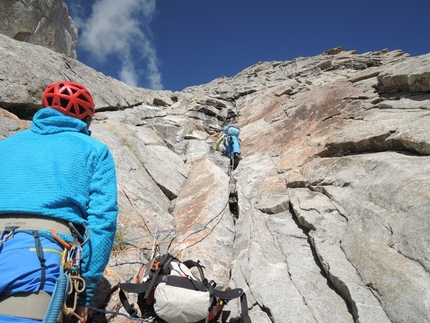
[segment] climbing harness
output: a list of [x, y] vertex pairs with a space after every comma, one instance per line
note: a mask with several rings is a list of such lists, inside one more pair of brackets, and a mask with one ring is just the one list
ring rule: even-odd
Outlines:
[[[11, 240], [16, 232], [25, 232], [30, 234], [34, 237], [35, 245], [35, 250], [41, 266], [41, 273], [39, 291], [33, 294], [23, 293], [19, 293], [0, 299], [0, 314], [33, 319], [40, 320], [44, 323], [54, 323], [62, 320], [63, 311], [66, 316], [74, 316], [81, 319], [75, 312], [78, 294], [84, 291], [86, 286], [85, 281], [80, 275], [80, 266], [82, 247], [89, 239], [89, 233], [86, 229], [86, 239], [84, 240], [82, 236], [73, 224], [51, 218], [45, 218], [37, 215], [17, 214], [1, 214], [0, 220], [0, 247], [3, 242]], [[55, 284], [53, 293], [50, 295], [43, 290], [46, 280], [46, 260], [40, 238], [42, 236], [54, 241], [63, 248], [60, 266], [59, 267], [60, 272]], [[66, 242], [60, 236], [60, 234], [74, 237], [74, 242]], [[71, 307], [67, 306], [66, 298], [70, 298], [73, 301]], [[23, 309], [22, 305], [23, 300], [27, 304]]]

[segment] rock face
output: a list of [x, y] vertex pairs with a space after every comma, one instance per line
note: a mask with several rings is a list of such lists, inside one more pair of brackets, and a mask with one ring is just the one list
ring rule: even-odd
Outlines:
[[[66, 78], [86, 84], [95, 95], [98, 108], [92, 130], [93, 136], [109, 145], [116, 160], [120, 208], [118, 238], [98, 294], [93, 306], [123, 313], [116, 290], [119, 282], [132, 281], [141, 264], [155, 251], [168, 251], [180, 258], [200, 259], [210, 279], [246, 289], [252, 321], [261, 323], [316, 322], [404, 323], [430, 321], [430, 258], [429, 254], [430, 170], [430, 54], [412, 57], [400, 50], [371, 52], [360, 54], [338, 48], [313, 57], [305, 57], [283, 62], [262, 62], [248, 68], [231, 78], [222, 77], [207, 84], [188, 88], [181, 92], [159, 91], [132, 88], [97, 72], [72, 59], [43, 48], [15, 41], [4, 36], [0, 40], [1, 51], [0, 114], [0, 139], [27, 127], [29, 122], [23, 115], [37, 108], [43, 88], [50, 82]], [[241, 127], [242, 161], [234, 172], [229, 171], [229, 160], [213, 147], [223, 125], [235, 122]], [[93, 322], [127, 322], [125, 317], [92, 311]], [[239, 306], [233, 301], [227, 305], [233, 317]], [[52, 68], [42, 69], [41, 64]]]
[[23, 1], [15, 0], [5, 0], [0, 2], [0, 33], [8, 36], [16, 40], [30, 43], [36, 45], [40, 45], [51, 49], [59, 53], [62, 53], [72, 58], [76, 58], [76, 47], [78, 36], [77, 30], [74, 26], [72, 19], [68, 14], [67, 6], [60, 0], [27, 0]]

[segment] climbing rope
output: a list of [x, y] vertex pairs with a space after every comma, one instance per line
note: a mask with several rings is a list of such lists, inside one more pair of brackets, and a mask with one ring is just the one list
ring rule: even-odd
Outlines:
[[153, 323], [153, 317], [145, 318], [138, 318], [130, 316], [130, 315], [118, 312], [111, 311], [105, 310], [98, 308], [90, 306], [87, 307], [90, 309], [90, 310], [106, 314], [114, 315], [116, 316], [118, 315], [123, 316], [131, 320], [147, 323]]
[[221, 220], [229, 204], [228, 200], [223, 207], [220, 212], [204, 223], [200, 224], [197, 224], [193, 227], [189, 229], [180, 229], [172, 228], [161, 230], [157, 230], [141, 236], [135, 238], [124, 240], [118, 241], [115, 243], [122, 243], [127, 242], [127, 243], [139, 240], [148, 237], [154, 236], [155, 240], [159, 240], [156, 238], [159, 237], [161, 233], [184, 233], [191, 232], [190, 236], [206, 229], [208, 225], [216, 219], [217, 220], [211, 230], [207, 233], [192, 239], [188, 238], [181, 241], [158, 241], [154, 241], [154, 243], [145, 245], [146, 246], [125, 249], [123, 250], [116, 250], [112, 251], [112, 254], [135, 251], [145, 249], [153, 248], [158, 245], [165, 244], [181, 244], [187, 242], [196, 242], [201, 240], [211, 233], [213, 230]]
[[[222, 219], [229, 205], [229, 199], [231, 192], [231, 185], [233, 182], [234, 154], [231, 154], [231, 161], [229, 169], [229, 178], [227, 200], [221, 210], [214, 216], [203, 224], [197, 224], [193, 227], [189, 229], [185, 229], [169, 228], [161, 230], [157, 229], [155, 225], [141, 212], [137, 204], [122, 184], [118, 184], [120, 188], [126, 197], [138, 212], [142, 218], [149, 233], [141, 236], [125, 240], [118, 241], [114, 242], [117, 244], [124, 243], [129, 243], [149, 237], [154, 237], [154, 242], [140, 247], [129, 248], [121, 250], [115, 250], [111, 252], [114, 254], [136, 251], [144, 249], [148, 249], [152, 248], [152, 253], [154, 253], [155, 248], [163, 244], [179, 245], [186, 243], [196, 243], [209, 235], [219, 223]], [[175, 234], [180, 233], [186, 233], [191, 232], [186, 238], [181, 241], [166, 240], [158, 241], [161, 234], [165, 233], [167, 238], [171, 233]], [[205, 230], [209, 224], [216, 220], [217, 220], [210, 231], [192, 239], [189, 237], [191, 236]]]
[[[119, 187], [120, 187], [124, 194], [133, 206], [137, 209], [138, 213], [144, 220], [144, 222], [149, 232], [153, 231], [152, 230], [155, 231], [156, 229], [155, 225], [147, 218], [145, 214], [142, 213], [137, 204], [125, 188], [124, 186], [119, 183], [118, 182]], [[153, 228], [151, 229], [147, 226], [151, 226]]]
[[[202, 240], [212, 233], [215, 228], [221, 221], [229, 205], [229, 200], [231, 192], [231, 185], [233, 181], [234, 154], [232, 154], [232, 162], [229, 168], [229, 178], [227, 200], [221, 210], [214, 216], [203, 224], [197, 224], [193, 227], [189, 229], [180, 229], [172, 228], [161, 230], [157, 229], [155, 225], [143, 214], [140, 211], [137, 204], [122, 184], [118, 184], [121, 189], [129, 201], [137, 210], [144, 221], [149, 233], [132, 239], [117, 241], [116, 243], [126, 243], [139, 240], [148, 237], [154, 237], [154, 242], [141, 247], [130, 248], [123, 250], [116, 250], [112, 251], [112, 254], [135, 251], [152, 248], [152, 258], [154, 257], [157, 250], [163, 244], [170, 244], [196, 243]], [[152, 323], [154, 318], [137, 318], [123, 313], [105, 310], [89, 306], [89, 309], [106, 314], [115, 315], [120, 315], [132, 320], [147, 323]], [[186, 233], [191, 232], [187, 237], [181, 241], [157, 241], [162, 233], [167, 233], [166, 237], [171, 233]], [[197, 233], [205, 230], [214, 221], [214, 225], [210, 228], [210, 231], [191, 239], [190, 236]]]

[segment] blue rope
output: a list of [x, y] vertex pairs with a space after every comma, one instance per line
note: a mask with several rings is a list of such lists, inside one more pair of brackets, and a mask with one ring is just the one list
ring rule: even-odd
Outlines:
[[63, 265], [60, 265], [60, 273], [55, 285], [54, 290], [51, 297], [50, 302], [42, 322], [45, 323], [56, 323], [59, 314], [61, 310], [65, 295], [68, 288], [69, 282], [69, 278], [68, 280], [67, 274], [64, 273], [64, 269]]
[[114, 242], [114, 244], [127, 243], [145, 238], [154, 236], [157, 237], [162, 233], [183, 233], [192, 231], [196, 231], [196, 232], [206, 228], [206, 226], [216, 219], [216, 218], [220, 216], [224, 210], [228, 205], [229, 201], [226, 202], [226, 203], [219, 213], [204, 223], [200, 224], [196, 224], [193, 228], [180, 230], [174, 229], [157, 230], [157, 231], [147, 234], [138, 237], [125, 240], [117, 241]]
[[149, 323], [152, 321], [153, 317], [145, 318], [138, 318], [132, 317], [129, 315], [122, 313], [105, 310], [99, 308], [91, 307], [93, 306], [88, 306], [88, 308], [94, 311], [100, 312], [106, 314], [118, 315], [123, 316], [131, 320], [140, 321], [140, 322]]

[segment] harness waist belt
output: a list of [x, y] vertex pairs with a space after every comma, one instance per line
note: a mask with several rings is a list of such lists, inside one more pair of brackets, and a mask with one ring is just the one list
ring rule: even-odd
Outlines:
[[50, 231], [52, 228], [56, 233], [60, 233], [70, 235], [71, 233], [70, 229], [66, 222], [61, 220], [42, 216], [38, 215], [14, 214], [0, 214], [0, 231], [4, 230], [7, 227], [18, 227], [18, 230], [35, 230]]

